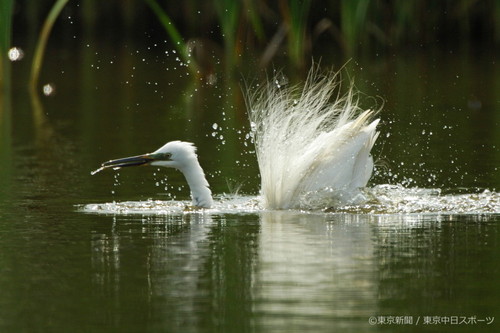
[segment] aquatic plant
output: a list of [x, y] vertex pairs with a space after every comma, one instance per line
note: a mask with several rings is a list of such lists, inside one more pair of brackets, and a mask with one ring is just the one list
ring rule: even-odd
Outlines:
[[8, 56], [7, 58], [7, 53], [10, 47], [11, 39], [12, 17], [13, 0], [6, 0], [4, 1], [0, 1], [0, 97], [3, 93], [3, 91], [5, 84], [5, 82], [9, 80], [10, 72], [8, 68], [10, 67]]
[[233, 63], [238, 61], [238, 51], [236, 48], [238, 20], [240, 16], [241, 9], [241, 5], [240, 1], [226, 0], [215, 0], [214, 3], [221, 28], [224, 42], [224, 46], [226, 57], [225, 61]]
[[307, 23], [311, 2], [310, 0], [291, 0], [288, 7], [285, 1], [281, 1], [283, 10], [283, 16], [288, 28], [288, 49], [290, 61], [297, 67], [302, 68], [304, 65], [305, 54], [307, 47], [306, 39], [307, 27]]
[[352, 54], [357, 47], [357, 45], [361, 45], [362, 37], [364, 28], [367, 22], [367, 17], [370, 0], [342, 0], [340, 5], [341, 19], [340, 24], [346, 50], [343, 50], [348, 54]]
[[30, 88], [32, 92], [35, 92], [38, 81], [44, 54], [46, 46], [50, 33], [55, 22], [60, 13], [68, 1], [69, 0], [57, 0], [54, 4], [45, 20], [41, 31], [38, 40], [35, 50], [32, 63], [31, 75], [30, 80]]
[[148, 5], [156, 16], [173, 42], [176, 50], [178, 51], [184, 62], [194, 74], [200, 73], [197, 65], [194, 59], [192, 59], [189, 53], [188, 48], [181, 35], [168, 15], [161, 7], [156, 0], [144, 0]]
[[[282, 0], [274, 2], [259, 0], [230, 1], [226, 0], [213, 0], [208, 2], [186, 1], [177, 3], [158, 0], [146, 0], [138, 2], [127, 1], [118, 12], [112, 4], [89, 0], [82, 7], [81, 23], [85, 32], [93, 29], [85, 25], [99, 26], [109, 16], [124, 16], [112, 24], [122, 24], [124, 33], [137, 24], [144, 23], [146, 27], [162, 27], [171, 40], [181, 59], [193, 73], [199, 73], [203, 61], [213, 63], [226, 63], [226, 69], [234, 69], [247, 60], [258, 59], [257, 63], [265, 68], [278, 58], [288, 58], [290, 64], [296, 68], [304, 67], [305, 60], [310, 59], [312, 50], [324, 50], [325, 45], [331, 50], [336, 48], [339, 52], [349, 57], [375, 49], [380, 52], [400, 47], [407, 47], [409, 42], [423, 46], [438, 40], [444, 45], [443, 40], [462, 44], [495, 43], [500, 42], [500, 5], [498, 1], [447, 0], [438, 2], [426, 0], [420, 1], [410, 0], [406, 1], [384, 2], [368, 0], [339, 0], [327, 2], [316, 2], [309, 0]], [[68, 0], [56, 0], [42, 27], [33, 59], [31, 85], [35, 87], [40, 71], [44, 51], [52, 26]], [[9, 9], [14, 0], [3, 0], [0, 34], [5, 35], [10, 19]], [[33, 21], [45, 14], [40, 1], [25, 14], [25, 19]], [[190, 55], [190, 49], [195, 43], [196, 47], [205, 48], [198, 58]], [[152, 14], [156, 20], [150, 20]]]

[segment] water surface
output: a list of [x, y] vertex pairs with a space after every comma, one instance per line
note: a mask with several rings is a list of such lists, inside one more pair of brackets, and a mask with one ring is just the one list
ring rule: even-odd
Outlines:
[[[0, 331], [103, 332], [263, 332], [476, 331], [497, 331], [500, 318], [499, 288], [500, 222], [498, 190], [500, 182], [499, 106], [496, 97], [500, 77], [491, 56], [428, 54], [352, 63], [357, 85], [366, 95], [381, 96], [384, 104], [380, 140], [374, 151], [378, 164], [369, 192], [376, 200], [362, 206], [320, 211], [265, 211], [258, 205], [259, 178], [238, 81], [226, 80], [222, 73], [215, 85], [197, 84], [175, 60], [164, 56], [164, 50], [130, 45], [119, 50], [99, 45], [81, 46], [74, 49], [50, 49], [41, 82], [52, 84], [56, 91], [33, 105], [24, 87], [28, 64], [21, 62], [13, 64], [12, 99], [2, 117], [0, 197]], [[199, 148], [199, 157], [218, 200], [214, 210], [200, 211], [184, 209], [190, 197], [181, 174], [169, 169], [137, 168], [89, 175], [104, 160], [154, 151], [165, 142], [177, 139], [195, 142]], [[423, 325], [424, 317], [495, 318], [493, 323]], [[392, 316], [410, 316], [412, 324], [369, 323], [371, 317], [384, 318]]]

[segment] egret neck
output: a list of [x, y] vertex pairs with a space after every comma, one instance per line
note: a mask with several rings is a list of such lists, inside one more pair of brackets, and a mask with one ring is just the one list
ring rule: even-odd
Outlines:
[[203, 170], [199, 163], [196, 153], [196, 148], [192, 143], [179, 141], [173, 141], [166, 144], [154, 152], [147, 154], [112, 160], [102, 163], [100, 168], [92, 172], [93, 175], [105, 169], [111, 168], [116, 169], [124, 167], [147, 165], [175, 168], [183, 173], [190, 188], [193, 206], [201, 208], [210, 208], [213, 203], [212, 194], [207, 181]]
[[191, 191], [192, 203], [194, 207], [209, 208], [212, 206], [213, 202], [211, 190], [210, 190], [208, 181], [206, 179], [204, 172], [196, 158], [189, 161], [189, 164], [184, 167], [178, 169], [183, 173]]

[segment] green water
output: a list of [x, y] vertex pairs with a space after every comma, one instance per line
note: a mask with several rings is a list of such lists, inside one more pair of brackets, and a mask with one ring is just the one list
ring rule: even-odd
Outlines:
[[[126, 46], [119, 49], [100, 45], [81, 45], [75, 48], [49, 49], [40, 82], [54, 86], [54, 94], [40, 97], [41, 106], [35, 108], [25, 87], [29, 65], [27, 61], [12, 63], [12, 95], [1, 115], [0, 234], [0, 332], [253, 332], [498, 331], [500, 316], [500, 264], [500, 219], [497, 196], [491, 195], [492, 206], [460, 214], [418, 211], [389, 214], [227, 211], [124, 215], [84, 213], [81, 208], [88, 204], [149, 200], [188, 200], [189, 193], [179, 172], [144, 167], [89, 175], [104, 160], [153, 151], [167, 141], [181, 139], [197, 143], [199, 156], [215, 194], [235, 192], [256, 196], [259, 188], [258, 169], [250, 140], [246, 139], [248, 125], [238, 80], [228, 80], [222, 71], [214, 86], [195, 82], [171, 55], [165, 56], [163, 47]], [[349, 68], [359, 89], [368, 96], [381, 96], [366, 104], [383, 105], [381, 135], [373, 153], [380, 164], [370, 183], [441, 189], [443, 194], [482, 193], [486, 188], [496, 194], [500, 186], [500, 111], [498, 97], [500, 78], [494, 54], [430, 53], [351, 62]], [[369, 323], [370, 318], [389, 320], [404, 315], [406, 323]], [[428, 324], [424, 321], [438, 318], [449, 323]], [[448, 210], [459, 210], [460, 201]]]

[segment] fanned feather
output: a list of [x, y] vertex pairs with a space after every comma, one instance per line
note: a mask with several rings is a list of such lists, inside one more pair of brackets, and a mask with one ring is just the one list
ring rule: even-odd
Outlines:
[[372, 121], [375, 111], [363, 111], [358, 105], [358, 100], [352, 84], [344, 95], [339, 94], [340, 81], [338, 72], [329, 72], [322, 76], [317, 68], [312, 68], [303, 86], [278, 86], [276, 78], [256, 90], [247, 93], [247, 104], [261, 177], [261, 193], [266, 207], [276, 209], [301, 208], [301, 198], [308, 193], [327, 189], [348, 193], [352, 190], [366, 186], [373, 169], [373, 162], [370, 152], [378, 136], [376, 129], [379, 119]]

